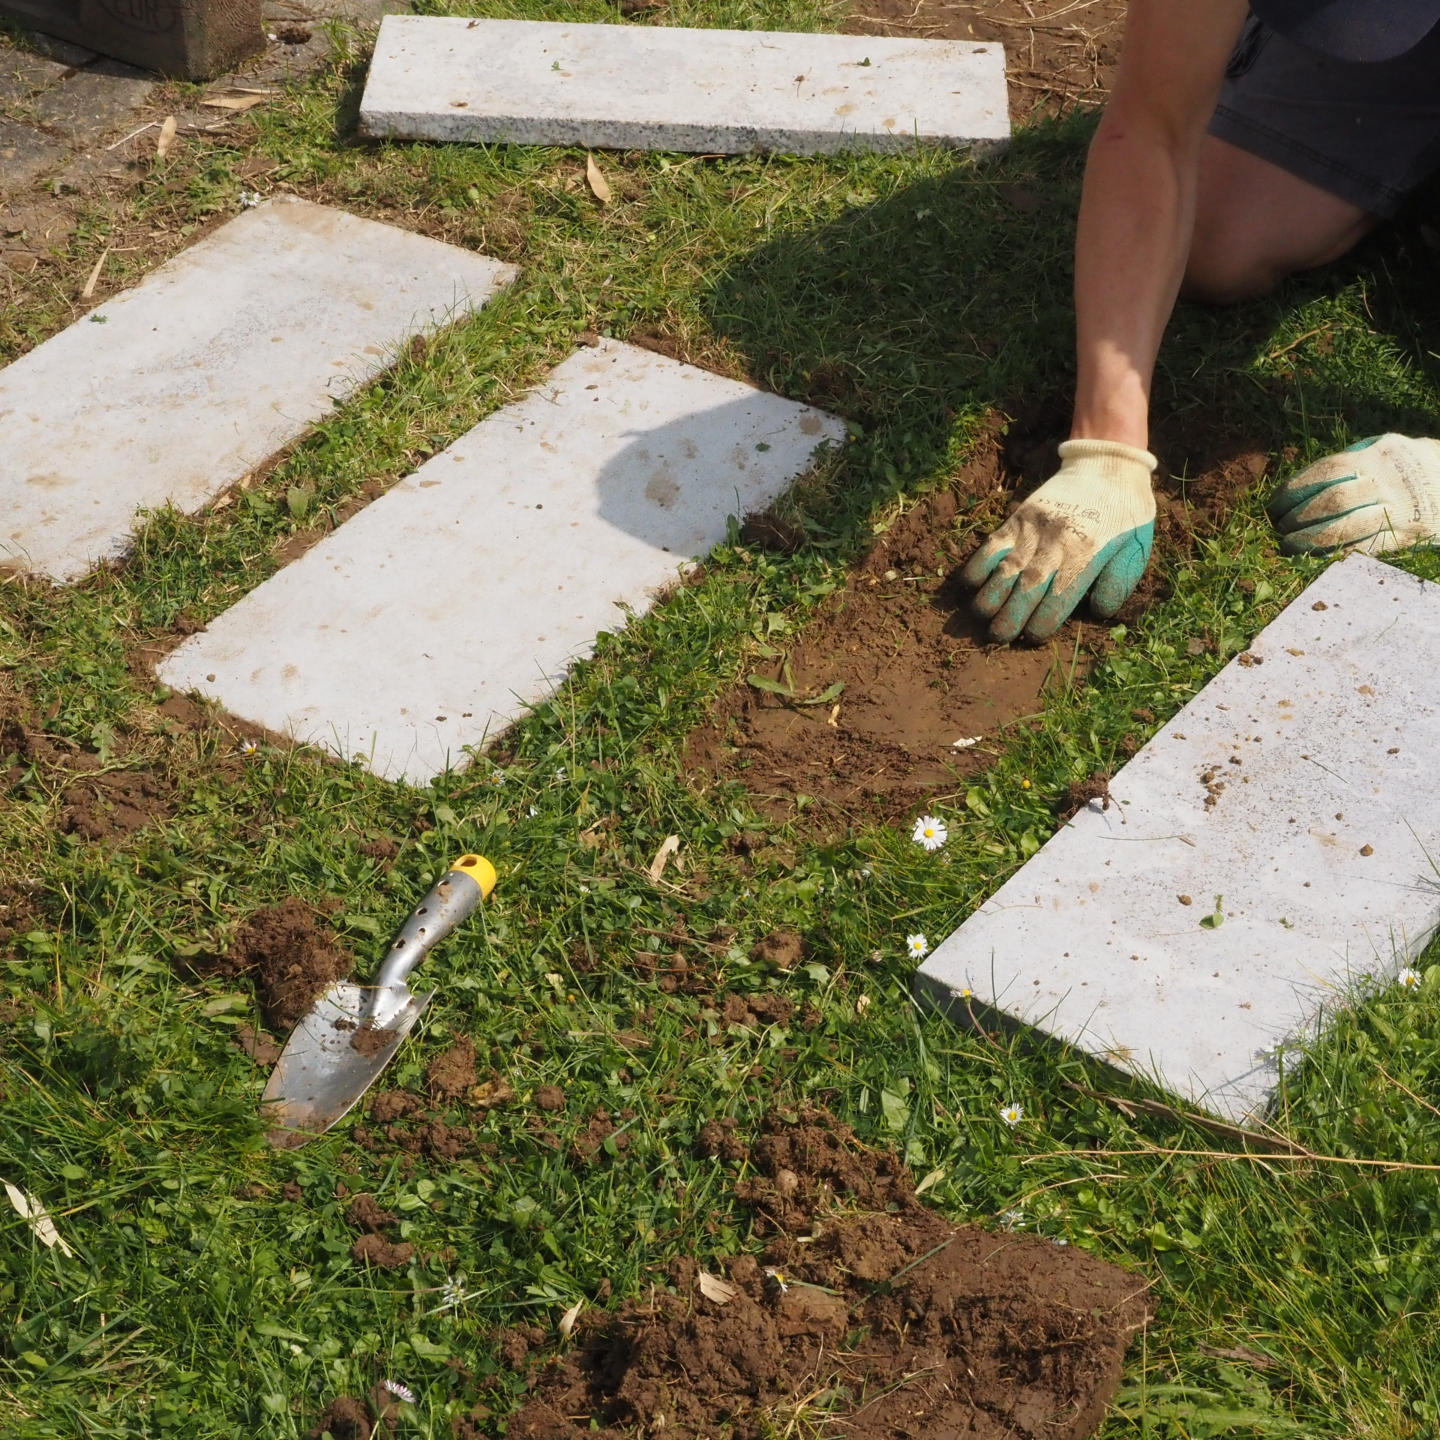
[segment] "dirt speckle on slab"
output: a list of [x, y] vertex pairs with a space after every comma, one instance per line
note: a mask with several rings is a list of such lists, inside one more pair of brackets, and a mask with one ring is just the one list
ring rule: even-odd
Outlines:
[[288, 1033], [330, 983], [348, 976], [354, 961], [336, 945], [317, 912], [293, 895], [278, 905], [257, 910], [245, 921], [227, 954], [200, 967], [209, 973], [250, 979], [256, 987], [262, 1012], [269, 1027], [278, 1033]]
[[[1118, 1381], [1127, 1344], [1149, 1317], [1144, 1282], [1115, 1266], [1035, 1237], [958, 1228], [918, 1203], [902, 1162], [859, 1145], [849, 1130], [820, 1111], [807, 1111], [792, 1123], [772, 1115], [748, 1152], [770, 1189], [750, 1193], [762, 1218], [773, 1218], [775, 1237], [764, 1252], [719, 1262], [736, 1294], [723, 1305], [701, 1294], [698, 1263], [686, 1256], [669, 1268], [670, 1293], [652, 1293], [612, 1314], [582, 1319], [576, 1348], [535, 1371], [528, 1401], [510, 1418], [507, 1433], [522, 1440], [565, 1440], [598, 1434], [609, 1440], [661, 1432], [675, 1440], [727, 1434], [735, 1440], [753, 1440], [802, 1427], [859, 1440], [1081, 1440], [1096, 1428]], [[516, 1347], [516, 1363], [528, 1360], [529, 1347]], [[744, 1150], [732, 1126], [726, 1138]]]

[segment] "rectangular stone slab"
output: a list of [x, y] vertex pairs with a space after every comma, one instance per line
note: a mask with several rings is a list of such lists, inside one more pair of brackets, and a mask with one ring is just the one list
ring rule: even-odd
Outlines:
[[334, 403], [391, 365], [408, 338], [476, 309], [513, 278], [513, 268], [482, 255], [308, 202], [277, 198], [244, 213], [0, 372], [0, 565], [69, 582], [129, 548], [139, 510], [171, 505], [188, 514], [198, 510], [333, 410]]
[[480, 747], [530, 704], [553, 693], [573, 659], [591, 652], [596, 631], [622, 627], [627, 607], [642, 613], [688, 558], [704, 554], [726, 537], [726, 520], [766, 506], [807, 466], [821, 441], [843, 442], [844, 423], [818, 411], [629, 345], [607, 341], [567, 358], [541, 388], [492, 415], [179, 647], [158, 669], [164, 683], [213, 698], [240, 717], [364, 762], [378, 775], [421, 783], [466, 761], [465, 747]]
[[962, 145], [1003, 142], [1010, 136], [1003, 47], [996, 44], [831, 35], [388, 15], [382, 24], [361, 104], [361, 128], [373, 137], [736, 153], [755, 151], [814, 154], [851, 150], [898, 150], [922, 141]]
[[[1304, 1042], [1365, 976], [1389, 979], [1430, 940], [1440, 918], [1440, 590], [1367, 557], [1353, 556], [1327, 570], [1110, 780], [1111, 804], [1093, 800], [926, 960], [916, 976], [920, 993], [954, 1013], [1003, 1014], [1162, 1085], [1230, 1120], [1262, 1116], [1277, 1082], [1275, 1048]], [[1211, 929], [1200, 922], [1218, 911], [1224, 919]]]

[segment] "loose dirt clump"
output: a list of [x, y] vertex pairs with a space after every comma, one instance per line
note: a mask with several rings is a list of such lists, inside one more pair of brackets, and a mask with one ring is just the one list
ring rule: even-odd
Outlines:
[[316, 1425], [309, 1433], [310, 1440], [316, 1440], [328, 1431], [334, 1440], [371, 1440], [373, 1432], [373, 1422], [371, 1412], [364, 1401], [348, 1396], [340, 1396], [333, 1399], [322, 1413]]
[[261, 1009], [269, 1028], [287, 1034], [329, 984], [349, 974], [354, 960], [338, 947], [324, 930], [321, 918], [309, 905], [291, 896], [280, 904], [254, 912], [241, 928], [227, 954], [199, 965], [205, 973], [250, 979], [256, 987]]
[[767, 963], [788, 971], [804, 961], [804, 941], [795, 931], [775, 930], [758, 940], [750, 952], [750, 959], [758, 963]]
[[725, 1023], [753, 1027], [770, 1024], [787, 1024], [794, 1014], [795, 1002], [787, 996], [775, 993], [745, 994], [736, 992], [726, 995], [721, 1003], [721, 1018]]
[[346, 1219], [350, 1225], [367, 1233], [382, 1233], [385, 1228], [396, 1223], [398, 1218], [396, 1214], [381, 1207], [373, 1195], [363, 1193], [355, 1195], [346, 1211]]
[[404, 1241], [392, 1242], [378, 1234], [368, 1233], [361, 1236], [351, 1245], [351, 1257], [358, 1262], [371, 1264], [381, 1268], [400, 1268], [409, 1262], [415, 1251], [413, 1243]]
[[1148, 1317], [1144, 1281], [1086, 1254], [1039, 1239], [956, 1227], [919, 1204], [900, 1160], [868, 1150], [822, 1111], [807, 1111], [793, 1124], [769, 1118], [749, 1154], [766, 1185], [748, 1196], [779, 1229], [763, 1254], [737, 1256], [724, 1265], [731, 1298], [716, 1301], [714, 1281], [688, 1256], [671, 1267], [669, 1293], [655, 1293], [581, 1326], [578, 1347], [535, 1372], [529, 1401], [509, 1420], [507, 1434], [520, 1440], [560, 1440], [664, 1434], [678, 1440], [725, 1434], [739, 1440], [822, 1430], [852, 1440], [1080, 1440], [1096, 1428], [1118, 1381], [1127, 1343]]
[[265, 1067], [273, 1065], [279, 1058], [282, 1052], [282, 1048], [271, 1035], [248, 1024], [242, 1024], [236, 1028], [234, 1044], [252, 1059], [258, 1066]]
[[426, 1078], [432, 1094], [442, 1099], [459, 1099], [479, 1083], [476, 1071], [476, 1053], [473, 1041], [467, 1037], [461, 1037], [448, 1049], [431, 1061], [426, 1070]]
[[142, 771], [113, 771], [83, 777], [68, 787], [64, 794], [65, 808], [59, 822], [64, 832], [92, 842], [122, 839], [153, 824], [162, 822], [172, 815], [172, 795], [169, 787], [152, 775]]
[[534, 1104], [540, 1111], [553, 1112], [563, 1110], [565, 1103], [565, 1094], [561, 1087], [554, 1085], [541, 1085], [535, 1091], [533, 1097]]
[[370, 1097], [368, 1107], [370, 1118], [379, 1123], [388, 1123], [421, 1113], [424, 1108], [422, 1100], [412, 1092], [396, 1090], [377, 1092]]

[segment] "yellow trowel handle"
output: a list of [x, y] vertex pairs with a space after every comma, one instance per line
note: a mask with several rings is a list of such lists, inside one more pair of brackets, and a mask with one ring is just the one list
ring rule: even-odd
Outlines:
[[419, 904], [396, 934], [373, 981], [377, 1003], [383, 1005], [386, 994], [404, 987], [406, 980], [430, 949], [467, 918], [492, 891], [496, 883], [496, 872], [490, 862], [480, 855], [466, 854], [458, 858]]

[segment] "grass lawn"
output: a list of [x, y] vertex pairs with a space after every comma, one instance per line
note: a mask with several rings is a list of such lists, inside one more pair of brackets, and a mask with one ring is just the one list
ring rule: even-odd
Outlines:
[[[1260, 506], [1278, 471], [1380, 429], [1435, 432], [1435, 258], [1420, 227], [1404, 226], [1338, 267], [1234, 313], [1179, 312], [1155, 388], [1172, 493], [1200, 499], [1227, 454], [1264, 451], [1271, 472], [1155, 564], [1165, 583], [1149, 609], [1115, 628], [1089, 682], [1055, 689], [988, 770], [933, 794], [950, 841], [927, 854], [897, 825], [823, 835], [802, 808], [776, 821], [739, 787], [690, 774], [685, 738], [774, 637], [797, 631], [879, 532], [952, 475], [995, 414], [1059, 415], [1071, 380], [1070, 243], [1090, 114], [1038, 121], [983, 165], [935, 149], [883, 160], [600, 155], [614, 198], [602, 207], [586, 187], [583, 151], [358, 144], [351, 140], [370, 36], [341, 28], [327, 70], [215, 137], [187, 136], [128, 197], [97, 213], [0, 321], [0, 362], [56, 332], [101, 250], [130, 235], [165, 237], [111, 261], [104, 284], [117, 288], [239, 204], [242, 190], [291, 191], [518, 261], [516, 285], [348, 402], [278, 464], [203, 516], [154, 515], [129, 561], [66, 590], [10, 577], [0, 588], [0, 1176], [43, 1199], [74, 1255], [40, 1247], [17, 1214], [0, 1217], [0, 1432], [9, 1437], [302, 1437], [330, 1399], [393, 1376], [415, 1391], [397, 1433], [444, 1438], [482, 1403], [494, 1434], [521, 1397], [497, 1336], [507, 1326], [556, 1327], [575, 1301], [603, 1309], [643, 1293], [678, 1255], [710, 1263], [756, 1246], [732, 1191], [740, 1171], [694, 1147], [705, 1122], [824, 1105], [869, 1143], [898, 1149], [943, 1215], [1040, 1233], [1133, 1268], [1151, 1284], [1156, 1312], [1100, 1433], [1106, 1437], [1300, 1436], [1374, 1440], [1440, 1434], [1440, 1361], [1433, 1323], [1440, 1258], [1440, 966], [1364, 997], [1283, 1081], [1277, 1124], [1323, 1161], [1252, 1155], [1196, 1125], [1093, 1097], [1118, 1085], [1073, 1055], [1038, 1054], [955, 1029], [911, 1006], [906, 935], [943, 938], [1053, 833], [1070, 784], [1120, 765], [1317, 572], [1279, 555]], [[420, 791], [278, 744], [241, 745], [220, 716], [195, 715], [156, 685], [146, 659], [245, 594], [364, 489], [403, 476], [563, 358], [583, 332], [656, 336], [685, 358], [844, 414], [853, 438], [792, 501], [812, 542], [785, 556], [732, 543], [652, 613], [613, 635], [489, 757]], [[514, 1099], [465, 1114], [476, 1143], [457, 1158], [366, 1149], [347, 1124], [305, 1150], [273, 1153], [256, 1113], [265, 1075], [235, 1041], [259, 1020], [249, 987], [201, 973], [256, 910], [293, 896], [315, 905], [363, 975], [450, 856], [484, 852], [501, 873], [494, 899], [425, 963], [438, 995], [384, 1083], [423, 1092], [427, 1066], [460, 1036]], [[665, 23], [827, 29], [841, 12], [803, 0], [674, 0]], [[345, 1193], [373, 1193], [416, 1254], [394, 1270], [354, 1259]], [[131, 801], [147, 821], [101, 837], [76, 817], [87, 784]], [[779, 991], [796, 1003], [792, 1021], [727, 1023], [723, 997]], [[482, 13], [612, 20], [612, 6], [533, 1]], [[803, 961], [783, 970], [751, 951], [777, 929], [804, 937]], [[955, 516], [960, 539], [982, 532], [1001, 508], [992, 496]], [[653, 884], [646, 867], [672, 833], [684, 864]], [[1440, 564], [1419, 553], [1399, 563], [1432, 579]], [[562, 1109], [537, 1106], [543, 1086], [563, 1090]]]

